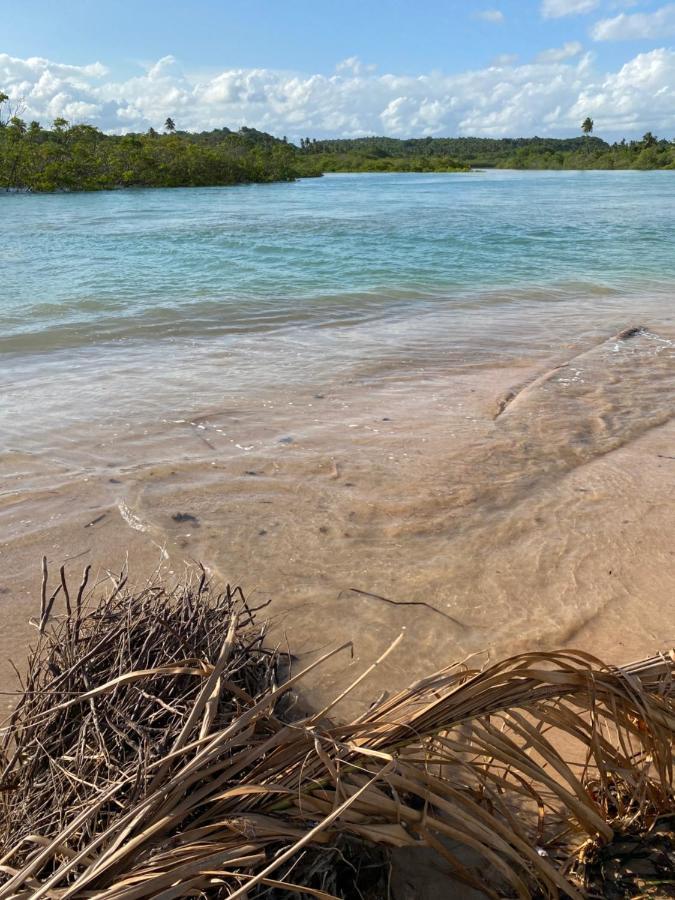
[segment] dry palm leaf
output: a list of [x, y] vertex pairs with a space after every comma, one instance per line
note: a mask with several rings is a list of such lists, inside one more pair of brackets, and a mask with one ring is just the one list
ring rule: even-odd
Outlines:
[[56, 617], [44, 584], [38, 643], [30, 657], [22, 696], [2, 736], [0, 898], [147, 898], [288, 896], [329, 897], [350, 895], [335, 873], [368, 857], [382, 864], [381, 848], [431, 847], [459, 878], [493, 897], [584, 897], [579, 858], [629, 832], [646, 832], [660, 816], [673, 813], [674, 663], [670, 656], [658, 656], [624, 668], [610, 667], [579, 651], [522, 654], [477, 671], [456, 664], [377, 704], [353, 723], [337, 724], [321, 714], [293, 720], [286, 702], [302, 678], [319, 677], [325, 657], [278, 685], [279, 655], [265, 648], [263, 633], [239, 589], [213, 592], [203, 576], [170, 590], [153, 583], [134, 593], [121, 578], [109, 597], [85, 599], [86, 575], [73, 603], [62, 571], [65, 615]]

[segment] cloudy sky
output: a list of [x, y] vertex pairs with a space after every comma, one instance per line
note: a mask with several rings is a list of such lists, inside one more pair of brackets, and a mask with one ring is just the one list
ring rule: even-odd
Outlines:
[[483, 3], [445, 0], [160, 0], [0, 0], [0, 88], [23, 107], [23, 117], [48, 123], [59, 115], [73, 122], [87, 121], [113, 132], [159, 128], [169, 114], [185, 130], [251, 125], [289, 138], [383, 134], [398, 136], [449, 135], [507, 136], [576, 135], [586, 114], [595, 119], [596, 133], [608, 139], [640, 136], [647, 130], [675, 139], [675, 3], [644, 0], [489, 0]]

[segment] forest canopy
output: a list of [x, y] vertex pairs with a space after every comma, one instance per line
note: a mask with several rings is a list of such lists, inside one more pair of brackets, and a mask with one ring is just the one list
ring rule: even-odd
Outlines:
[[229, 185], [253, 182], [290, 181], [301, 175], [296, 148], [252, 129], [224, 133], [213, 141], [197, 141], [191, 135], [176, 133], [160, 134], [152, 130], [145, 134], [107, 135], [89, 124], [70, 125], [64, 120], [57, 118], [50, 129], [44, 129], [37, 122], [25, 123], [15, 116], [0, 126], [0, 188], [49, 192], [60, 190], [99, 190], [126, 187], [167, 187]]
[[299, 145], [246, 126], [236, 131], [225, 127], [199, 133], [180, 131], [172, 118], [167, 118], [162, 134], [152, 128], [143, 134], [110, 135], [89, 124], [72, 124], [59, 117], [46, 129], [37, 121], [25, 122], [0, 90], [0, 189], [37, 191], [100, 190], [130, 187], [216, 186], [260, 182], [286, 181], [333, 172], [450, 172], [491, 167], [526, 169], [638, 169], [675, 168], [675, 142], [659, 139], [648, 132], [642, 140], [609, 144], [585, 130], [584, 136], [570, 139], [534, 138], [500, 139], [465, 137], [400, 139], [385, 137], [325, 140], [301, 139]]
[[301, 149], [325, 171], [342, 171], [350, 160], [403, 158], [410, 160], [423, 160], [431, 165], [451, 158], [459, 165], [474, 168], [557, 169], [640, 169], [675, 168], [675, 142], [656, 138], [650, 131], [640, 140], [610, 144], [586, 131], [583, 137], [561, 139], [551, 138], [504, 138], [500, 139], [471, 137], [398, 139], [386, 137], [372, 137], [301, 142]]

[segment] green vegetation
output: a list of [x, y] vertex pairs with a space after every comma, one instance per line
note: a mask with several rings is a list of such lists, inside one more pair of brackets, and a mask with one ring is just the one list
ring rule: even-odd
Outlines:
[[351, 153], [331, 153], [317, 154], [304, 169], [316, 175], [328, 172], [442, 172], [469, 171], [471, 166], [459, 162], [451, 156], [439, 155], [422, 157], [418, 156], [373, 156], [356, 151]]
[[199, 133], [180, 132], [171, 116], [166, 119], [162, 135], [152, 128], [145, 134], [108, 135], [88, 124], [73, 125], [58, 117], [47, 130], [35, 121], [27, 124], [9, 104], [9, 97], [0, 91], [0, 189], [41, 191], [113, 189], [123, 187], [163, 187], [227, 185], [257, 182], [287, 181], [332, 172], [447, 172], [492, 167], [523, 169], [675, 169], [675, 142], [659, 139], [648, 131], [641, 140], [609, 144], [592, 134], [594, 123], [589, 117], [580, 125], [584, 136], [570, 139], [539, 138], [497, 139], [468, 137], [401, 139], [383, 137], [325, 140], [302, 139], [299, 146], [246, 126], [235, 133], [226, 127]]
[[419, 170], [445, 170], [447, 161], [452, 160], [456, 167], [538, 169], [675, 169], [675, 142], [658, 139], [649, 131], [642, 140], [610, 144], [591, 134], [593, 123], [589, 118], [582, 125], [583, 137], [567, 139], [541, 138], [510, 138], [500, 139], [465, 137], [455, 138], [425, 138], [401, 140], [387, 137], [373, 137], [340, 140], [302, 141], [300, 152], [306, 155], [320, 171], [358, 171], [400, 160], [413, 161], [428, 168]]
[[[63, 119], [56, 119], [50, 129], [45, 129], [37, 122], [26, 123], [16, 115], [0, 118], [0, 189], [43, 191], [76, 190], [100, 190], [124, 187], [166, 187], [228, 185], [253, 182], [288, 181], [312, 172], [304, 170], [299, 152], [294, 146], [253, 129], [244, 129], [236, 133], [221, 129], [216, 140], [200, 140], [198, 136], [177, 132], [171, 118], [165, 122], [166, 134], [161, 135], [151, 129], [147, 134], [107, 135], [91, 125], [71, 125]], [[0, 93], [0, 114], [8, 99]]]

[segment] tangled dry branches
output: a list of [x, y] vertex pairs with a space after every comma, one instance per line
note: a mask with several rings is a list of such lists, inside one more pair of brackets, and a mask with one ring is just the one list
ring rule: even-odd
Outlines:
[[265, 648], [263, 631], [239, 590], [213, 591], [202, 575], [171, 590], [155, 583], [133, 592], [122, 578], [107, 597], [86, 597], [86, 580], [71, 593], [62, 570], [63, 615], [53, 614], [54, 600], [44, 589], [38, 644], [31, 654], [23, 693], [2, 739], [0, 898], [144, 898], [302, 896], [329, 898], [342, 890], [334, 876], [335, 847], [349, 847], [352, 854], [401, 847], [431, 847], [460, 879], [491, 897], [584, 897], [582, 860], [621, 835], [645, 832], [673, 809], [672, 741], [675, 716], [672, 658], [661, 656], [619, 669], [575, 651], [522, 654], [477, 671], [456, 664], [378, 703], [355, 721], [336, 725], [325, 710], [302, 718], [290, 716], [285, 702], [303, 678], [320, 677], [322, 659], [278, 684], [279, 655]]

